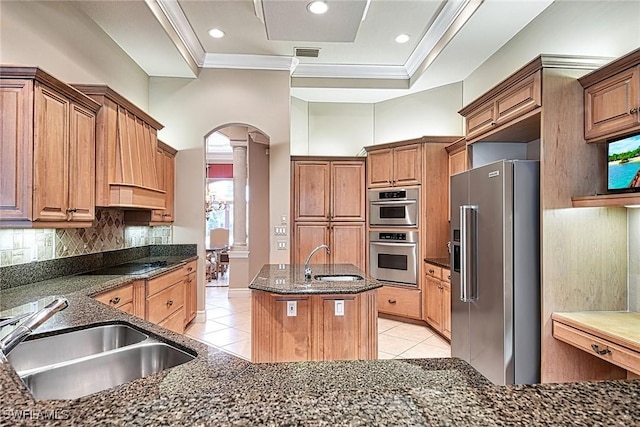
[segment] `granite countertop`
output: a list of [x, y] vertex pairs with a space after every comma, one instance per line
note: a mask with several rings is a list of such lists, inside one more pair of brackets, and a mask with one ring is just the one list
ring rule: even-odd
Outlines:
[[167, 341], [197, 353], [197, 357], [192, 361], [99, 393], [73, 400], [34, 400], [10, 365], [0, 363], [0, 425], [166, 425], [170, 426], [213, 425], [219, 426], [240, 425], [384, 426], [395, 425], [428, 426], [528, 426], [532, 425], [633, 426], [640, 422], [640, 380], [611, 381], [523, 386], [493, 386], [465, 362], [455, 358], [429, 359], [317, 362], [254, 364], [184, 336], [167, 330], [93, 300], [89, 296], [135, 279], [131, 277], [97, 276], [69, 276], [0, 291], [3, 314], [10, 312], [13, 305], [30, 299], [49, 300], [55, 295], [65, 295], [70, 301], [70, 307], [57, 314], [38, 330], [39, 334], [62, 328], [81, 328], [92, 324], [116, 321], [129, 323]]
[[440, 258], [424, 258], [424, 262], [430, 263], [440, 267], [450, 269], [450, 258], [448, 257], [444, 257]]
[[[369, 276], [352, 264], [311, 264], [312, 279], [304, 280], [304, 265], [276, 264], [265, 264], [249, 285], [250, 289], [282, 294], [349, 294], [360, 293], [382, 287], [381, 283]], [[344, 281], [325, 281], [314, 279], [315, 275], [357, 275], [362, 276], [364, 280]]]

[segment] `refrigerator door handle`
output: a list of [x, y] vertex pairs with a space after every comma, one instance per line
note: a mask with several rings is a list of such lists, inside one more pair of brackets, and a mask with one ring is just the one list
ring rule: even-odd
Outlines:
[[476, 263], [477, 259], [476, 246], [476, 214], [477, 206], [473, 205], [462, 205], [460, 208], [461, 259], [460, 290], [460, 300], [463, 302], [470, 302], [476, 299], [477, 295], [476, 288]]

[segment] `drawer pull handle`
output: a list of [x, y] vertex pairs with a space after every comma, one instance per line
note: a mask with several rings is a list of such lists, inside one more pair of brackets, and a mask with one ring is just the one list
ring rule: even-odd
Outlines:
[[394, 299], [390, 299], [387, 301], [391, 304], [395, 304], [396, 302], [396, 300]]
[[174, 302], [173, 300], [169, 300], [167, 303], [167, 306], [172, 306]]
[[599, 355], [603, 355], [611, 353], [611, 351], [607, 348], [605, 348], [601, 350], [597, 344], [592, 344], [591, 347], [595, 353]]
[[109, 301], [110, 303], [115, 305], [119, 303], [120, 301], [120, 297], [117, 297], [113, 298]]
[[435, 271], [432, 269], [430, 269], [428, 270], [430, 274], [434, 274]]
[[77, 209], [75, 208], [69, 208], [65, 211], [68, 213], [73, 213], [77, 212]]
[[629, 112], [630, 114], [634, 114], [638, 112], [638, 107], [634, 108], [632, 108]]
[[188, 267], [187, 270], [189, 272], [191, 272], [193, 269], [193, 267]]
[[447, 275], [447, 280], [450, 280], [451, 278], [451, 276], [449, 275]]

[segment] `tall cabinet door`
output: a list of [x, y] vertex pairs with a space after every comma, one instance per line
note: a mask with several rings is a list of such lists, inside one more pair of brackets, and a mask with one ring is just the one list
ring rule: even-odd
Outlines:
[[333, 264], [352, 264], [364, 271], [365, 269], [365, 224], [361, 222], [360, 223], [352, 222], [352, 223], [347, 222], [343, 223], [331, 223], [331, 258]]
[[34, 162], [33, 166], [34, 186], [33, 192], [34, 214], [33, 220], [50, 221], [64, 221], [67, 217], [69, 174], [69, 119], [70, 102], [64, 97], [52, 90], [36, 84], [35, 91], [34, 144]]
[[365, 221], [365, 191], [364, 187], [365, 173], [365, 166], [364, 162], [353, 162], [347, 161], [341, 162], [335, 161], [331, 163], [331, 221]]
[[295, 163], [293, 180], [294, 182], [294, 209], [295, 221], [328, 221], [330, 216], [330, 163], [327, 161], [299, 161]]
[[70, 217], [75, 220], [84, 221], [90, 221], [94, 219], [95, 213], [95, 114], [77, 105], [71, 104], [69, 152], [70, 156], [69, 161], [70, 166], [69, 175], [69, 199]]
[[31, 107], [33, 98], [33, 82], [29, 80], [21, 80], [1, 79], [0, 84], [0, 108], [2, 112], [2, 124], [0, 131], [0, 218], [4, 220], [23, 220], [30, 219], [32, 210], [31, 187], [32, 165], [32, 134], [33, 111]]

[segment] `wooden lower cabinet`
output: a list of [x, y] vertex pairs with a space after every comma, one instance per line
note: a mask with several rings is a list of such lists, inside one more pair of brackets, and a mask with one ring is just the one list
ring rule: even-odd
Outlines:
[[150, 279], [136, 281], [102, 293], [93, 297], [97, 300], [120, 310], [144, 319], [178, 333], [183, 333], [187, 324], [195, 318], [197, 309], [197, 261], [191, 261], [181, 267]]
[[422, 295], [422, 291], [418, 288], [410, 287], [388, 286], [384, 286], [378, 289], [378, 311], [385, 314], [414, 319], [422, 319], [421, 313]]
[[[355, 294], [315, 295], [285, 295], [253, 290], [252, 295], [252, 363], [293, 361], [342, 360], [368, 360], [377, 358], [377, 323], [376, 290]], [[295, 305], [295, 316], [292, 313], [291, 305]]]
[[451, 338], [451, 297], [450, 270], [426, 263], [425, 266], [426, 275], [425, 286], [423, 297], [424, 319], [431, 327], [449, 339]]

